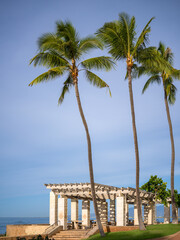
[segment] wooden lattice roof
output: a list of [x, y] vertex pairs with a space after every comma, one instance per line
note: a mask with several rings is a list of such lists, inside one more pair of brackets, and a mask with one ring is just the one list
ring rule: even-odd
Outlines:
[[[91, 187], [90, 183], [65, 183], [63, 184], [45, 184], [45, 185], [47, 189], [51, 189], [54, 193], [63, 196], [61, 197], [66, 197], [71, 199], [75, 198], [85, 200], [92, 200]], [[95, 185], [96, 199], [99, 201], [103, 201], [107, 199], [109, 199], [114, 200], [117, 196], [126, 195], [128, 203], [132, 204], [135, 202], [136, 198], [136, 189], [134, 188], [129, 187], [125, 188], [121, 187], [122, 188], [112, 186], [95, 183]], [[142, 204], [146, 204], [151, 201], [154, 201], [154, 196], [156, 196], [152, 193], [141, 190], [140, 191], [140, 198], [142, 202]]]

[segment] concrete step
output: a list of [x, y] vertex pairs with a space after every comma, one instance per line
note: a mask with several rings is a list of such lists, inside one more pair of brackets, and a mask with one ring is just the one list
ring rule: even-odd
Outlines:
[[67, 237], [71, 238], [69, 237], [74, 238], [78, 238], [86, 236], [84, 235], [62, 235], [60, 236], [54, 236], [53, 238], [59, 239], [60, 238], [69, 238]]
[[51, 237], [52, 239], [59, 240], [79, 240], [84, 238], [86, 234], [89, 230], [68, 230], [66, 231], [62, 231], [58, 233], [57, 233]]
[[79, 240], [84, 238], [75, 238], [69, 237], [71, 238], [67, 237], [68, 238], [61, 237], [63, 238], [52, 238], [55, 240]]
[[82, 236], [65, 236], [55, 237], [52, 239], [59, 240], [65, 240], [63, 239], [68, 240], [79, 240], [84, 238], [86, 236], [84, 235]]
[[87, 233], [77, 233], [73, 232], [75, 233], [60, 233], [53, 235], [56, 236], [60, 236], [71, 235], [76, 236], [77, 234], [77, 236], [81, 235], [85, 235]]

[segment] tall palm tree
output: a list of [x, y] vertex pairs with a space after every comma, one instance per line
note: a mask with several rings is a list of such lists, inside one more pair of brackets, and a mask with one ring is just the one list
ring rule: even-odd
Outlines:
[[[139, 174], [140, 170], [139, 163], [139, 157], [138, 142], [136, 126], [135, 117], [134, 105], [132, 85], [132, 72], [135, 67], [137, 63], [146, 62], [147, 66], [151, 66], [151, 60], [155, 56], [153, 47], [146, 48], [146, 44], [148, 41], [148, 35], [150, 31], [150, 24], [153, 19], [152, 17], [142, 31], [137, 39], [136, 34], [135, 17], [130, 18], [126, 13], [120, 13], [118, 21], [113, 22], [105, 23], [103, 27], [98, 30], [97, 33], [98, 37], [104, 42], [113, 58], [116, 60], [126, 60], [128, 82], [130, 101], [132, 120], [133, 133], [134, 139], [135, 152], [136, 162], [136, 201], [138, 213], [139, 227], [140, 231], [145, 229], [142, 218], [142, 212], [140, 203], [139, 190]], [[159, 59], [157, 61], [160, 65]]]
[[140, 69], [139, 75], [143, 74], [144, 73], [150, 74], [151, 77], [149, 78], [145, 84], [142, 92], [143, 92], [147, 89], [150, 84], [155, 82], [159, 84], [162, 82], [164, 94], [164, 99], [167, 117], [167, 118], [169, 126], [171, 145], [171, 190], [172, 212], [172, 223], [178, 224], [178, 218], [176, 212], [176, 204], [174, 194], [174, 178], [175, 156], [175, 150], [173, 133], [173, 129], [170, 114], [169, 108], [169, 104], [174, 104], [176, 99], [176, 90], [177, 90], [174, 84], [173, 83], [173, 78], [178, 79], [180, 79], [180, 71], [175, 69], [172, 67], [173, 63], [173, 54], [170, 48], [166, 48], [164, 44], [160, 42], [157, 50], [157, 54], [159, 55], [166, 61], [170, 64], [171, 68], [172, 69], [168, 71], [160, 66], [158, 66], [152, 69], [150, 69], [146, 66], [141, 66]]
[[92, 196], [96, 218], [99, 229], [101, 236], [105, 236], [100, 219], [97, 206], [96, 199], [94, 182], [93, 165], [92, 158], [91, 141], [87, 123], [84, 115], [79, 94], [78, 85], [78, 77], [80, 71], [84, 71], [86, 75], [86, 79], [91, 83], [96, 86], [102, 88], [106, 87], [109, 88], [109, 87], [101, 78], [91, 71], [93, 68], [97, 70], [101, 69], [110, 70], [114, 64], [110, 57], [103, 56], [91, 58], [86, 60], [80, 61], [83, 55], [87, 54], [90, 50], [98, 48], [102, 49], [102, 43], [95, 37], [91, 36], [81, 39], [73, 25], [69, 22], [60, 21], [56, 23], [56, 33], [47, 33], [43, 35], [39, 38], [38, 43], [39, 53], [35, 57], [31, 59], [30, 63], [34, 63], [34, 66], [39, 65], [46, 66], [49, 70], [35, 78], [29, 85], [31, 86], [38, 83], [45, 82], [64, 75], [66, 72], [68, 75], [66, 80], [65, 80], [59, 100], [59, 105], [63, 102], [65, 94], [69, 91], [70, 87], [75, 87], [75, 92], [78, 106], [79, 110], [86, 133], [88, 149], [88, 154], [89, 170]]

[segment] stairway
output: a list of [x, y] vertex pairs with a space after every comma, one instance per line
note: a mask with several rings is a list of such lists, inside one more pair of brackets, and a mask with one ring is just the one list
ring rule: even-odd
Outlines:
[[50, 237], [51, 239], [58, 240], [79, 240], [85, 238], [85, 236], [89, 230], [85, 230], [77, 229], [79, 230], [72, 229], [74, 230], [61, 231]]

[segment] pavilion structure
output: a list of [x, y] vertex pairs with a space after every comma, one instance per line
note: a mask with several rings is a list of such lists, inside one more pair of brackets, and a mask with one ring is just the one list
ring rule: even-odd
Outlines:
[[[68, 229], [67, 228], [67, 200], [71, 198], [71, 221], [78, 221], [78, 200], [82, 200], [82, 226], [86, 227], [90, 227], [90, 201], [92, 201], [91, 187], [90, 183], [66, 183], [64, 184], [45, 184], [46, 188], [51, 190], [50, 195], [50, 204], [49, 221], [50, 225], [56, 224], [62, 225], [64, 230]], [[138, 225], [138, 218], [136, 200], [136, 189], [128, 187], [129, 188], [121, 188], [100, 184], [95, 183], [95, 188], [97, 203], [101, 221], [103, 225], [109, 224], [119, 226], [127, 226], [129, 223], [129, 204], [134, 204], [134, 225]], [[154, 224], [156, 221], [156, 207], [155, 194], [141, 190], [140, 191], [140, 199], [141, 203], [144, 207], [144, 224]], [[170, 207], [168, 203], [168, 206], [164, 206], [164, 223], [170, 223]], [[110, 221], [108, 223], [108, 203], [110, 204], [109, 209], [110, 216], [109, 217]]]

